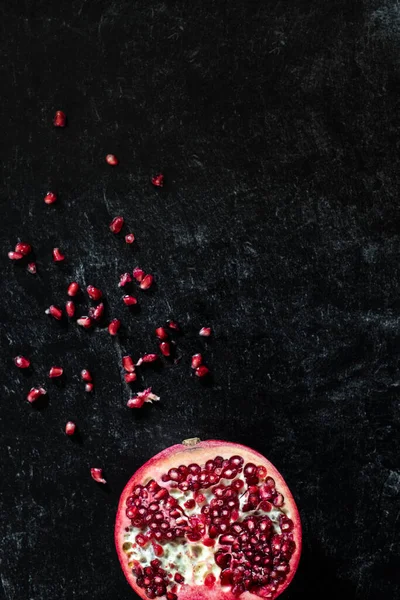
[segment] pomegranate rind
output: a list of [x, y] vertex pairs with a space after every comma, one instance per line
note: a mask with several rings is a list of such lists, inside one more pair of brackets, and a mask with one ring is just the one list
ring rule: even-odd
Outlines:
[[[252, 462], [266, 467], [269, 476], [273, 477], [276, 483], [276, 487], [283, 495], [285, 499], [285, 511], [287, 515], [294, 523], [293, 531], [296, 548], [290, 560], [290, 572], [275, 594], [275, 599], [286, 589], [294, 577], [300, 560], [302, 545], [302, 531], [300, 517], [295, 501], [283, 477], [272, 463], [258, 452], [240, 444], [216, 440], [196, 442], [192, 445], [178, 444], [170, 447], [162, 451], [153, 457], [135, 472], [126, 485], [120, 497], [117, 513], [115, 528], [115, 542], [117, 552], [123, 572], [128, 582], [137, 594], [144, 600], [148, 599], [142, 588], [138, 587], [127, 556], [123, 549], [125, 528], [130, 527], [131, 523], [125, 512], [127, 499], [135, 485], [147, 483], [151, 479], [160, 480], [161, 475], [177, 465], [193, 463], [202, 464], [218, 455], [227, 456], [237, 454], [243, 457], [245, 462]], [[212, 588], [197, 585], [193, 586], [184, 584], [178, 594], [179, 600], [237, 600], [236, 596], [217, 585]], [[244, 600], [261, 600], [259, 595], [246, 591], [239, 596]]]

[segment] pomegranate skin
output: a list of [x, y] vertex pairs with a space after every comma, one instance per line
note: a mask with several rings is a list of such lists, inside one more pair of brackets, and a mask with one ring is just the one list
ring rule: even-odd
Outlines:
[[[287, 588], [294, 576], [300, 560], [302, 541], [302, 533], [299, 513], [292, 495], [282, 476], [278, 471], [267, 459], [257, 452], [243, 445], [229, 442], [215, 440], [201, 441], [195, 438], [168, 448], [159, 453], [138, 469], [128, 482], [121, 495], [117, 513], [115, 529], [115, 540], [117, 553], [125, 576], [128, 582], [137, 594], [144, 600], [148, 598], [142, 586], [137, 585], [137, 576], [132, 569], [133, 563], [128, 564], [134, 554], [130, 554], [131, 551], [123, 548], [127, 529], [131, 526], [131, 519], [126, 516], [127, 500], [135, 486], [144, 485], [150, 480], [154, 480], [162, 486], [169, 486], [160, 478], [170, 470], [176, 470], [179, 465], [187, 465], [191, 463], [203, 465], [217, 456], [228, 457], [235, 455], [241, 456], [246, 463], [254, 463], [266, 469], [269, 477], [275, 480], [276, 488], [284, 497], [284, 511], [287, 517], [293, 521], [293, 538], [295, 542], [295, 548], [289, 560], [290, 570], [284, 581], [279, 584], [273, 594], [264, 597], [275, 600]], [[201, 585], [186, 581], [175, 590], [178, 600], [233, 600], [239, 597], [244, 600], [256, 600], [262, 598], [261, 593], [257, 594], [247, 590], [239, 594], [234, 595], [229, 586], [222, 587], [219, 577], [213, 586]], [[198, 545], [203, 545], [201, 540]], [[186, 572], [182, 571], [184, 577]]]

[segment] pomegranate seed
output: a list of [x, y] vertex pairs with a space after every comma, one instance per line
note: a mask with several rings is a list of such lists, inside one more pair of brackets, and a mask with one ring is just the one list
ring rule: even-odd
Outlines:
[[128, 400], [127, 405], [128, 408], [140, 408], [142, 407], [144, 403], [144, 399], [137, 396], [134, 397]]
[[83, 316], [78, 319], [77, 320], [77, 324], [82, 327], [88, 329], [92, 326], [92, 319], [88, 316]]
[[199, 335], [205, 337], [209, 337], [211, 334], [211, 328], [209, 327], [202, 327], [199, 332]]
[[56, 111], [53, 121], [54, 126], [57, 127], [62, 127], [62, 128], [66, 126], [66, 114], [62, 111], [58, 110], [60, 111]]
[[156, 336], [162, 341], [167, 340], [168, 338], [168, 333], [164, 327], [157, 327], [155, 331]]
[[37, 270], [36, 263], [32, 262], [28, 264], [27, 267], [28, 272], [32, 274], [36, 274]]
[[131, 357], [132, 356], [127, 355], [122, 357], [122, 363], [124, 370], [131, 373], [135, 371], [135, 366]]
[[63, 315], [62, 310], [54, 305], [52, 305], [47, 309], [46, 309], [45, 313], [50, 315], [57, 320], [61, 320]]
[[169, 320], [167, 322], [169, 328], [176, 331], [180, 331], [180, 327], [175, 321]]
[[29, 368], [30, 364], [30, 360], [20, 355], [14, 358], [14, 362], [17, 367], [23, 369]]
[[142, 282], [145, 275], [145, 272], [141, 269], [138, 267], [136, 267], [133, 271], [133, 276], [138, 283]]
[[28, 402], [32, 403], [36, 401], [39, 397], [46, 394], [47, 393], [45, 389], [41, 387], [39, 388], [31, 388], [30, 392], [28, 393], [27, 398]]
[[83, 369], [81, 372], [81, 378], [83, 381], [90, 382], [92, 381], [92, 377], [90, 372], [86, 369]]
[[64, 261], [65, 257], [65, 255], [63, 255], [59, 248], [53, 248], [52, 254], [53, 252], [53, 258], [54, 262], [60, 262]]
[[62, 376], [63, 372], [63, 368], [61, 367], [52, 366], [49, 372], [49, 377], [52, 378], [56, 378]]
[[91, 468], [91, 475], [94, 480], [99, 483], [105, 484], [107, 482], [106, 481], [103, 477], [103, 473], [101, 468]]
[[119, 162], [116, 156], [112, 154], [108, 154], [107, 156], [106, 154], [106, 161], [109, 165], [113, 166], [117, 166]]
[[154, 186], [157, 187], [163, 187], [164, 185], [164, 175], [160, 173], [152, 177], [151, 181]]
[[126, 373], [125, 372], [124, 378], [126, 382], [127, 383], [131, 383], [137, 380], [137, 376], [136, 373], [132, 372], [133, 373], [130, 372]]
[[133, 233], [130, 233], [125, 236], [125, 241], [127, 244], [131, 244], [135, 241], [135, 237]]
[[69, 301], [67, 301], [65, 306], [66, 312], [68, 317], [72, 318], [74, 316], [75, 312], [75, 305], [73, 301], [71, 300]]
[[19, 253], [21, 252], [10, 251], [8, 254], [8, 258], [11, 260], [20, 260], [23, 258], [23, 254]]
[[204, 580], [204, 585], [207, 587], [213, 587], [215, 583], [216, 579], [214, 575], [212, 573], [208, 573]]
[[129, 306], [136, 305], [137, 303], [137, 299], [134, 297], [130, 295], [124, 295], [123, 297], [123, 301], [125, 305]]
[[123, 226], [124, 222], [124, 218], [120, 216], [116, 216], [111, 222], [109, 227], [112, 232], [112, 233], [116, 234], [120, 232]]
[[124, 274], [120, 275], [120, 280], [118, 286], [119, 287], [124, 287], [126, 284], [131, 282], [132, 280], [132, 278], [130, 274], [128, 273], [122, 273]]
[[102, 293], [100, 289], [97, 288], [92, 285], [88, 285], [87, 288], [87, 292], [89, 296], [92, 300], [97, 301], [102, 297]]
[[55, 203], [57, 200], [57, 194], [51, 191], [48, 191], [44, 198], [44, 202], [48, 205]]
[[169, 342], [161, 342], [159, 345], [160, 350], [163, 355], [167, 357], [169, 357], [171, 354], [171, 350]]
[[104, 312], [104, 305], [101, 301], [96, 307], [92, 307], [89, 311], [89, 315], [93, 320], [98, 321], [100, 320]]
[[128, 400], [127, 406], [130, 408], [139, 408], [143, 406], [144, 402], [160, 401], [160, 398], [151, 392], [151, 387], [141, 392], [137, 393], [136, 396]]
[[184, 578], [181, 574], [177, 573], [176, 572], [174, 578], [175, 582], [179, 583], [183, 583], [184, 582]]
[[156, 354], [146, 354], [138, 360], [137, 365], [138, 366], [139, 366], [143, 363], [150, 363], [154, 362], [158, 359], [158, 355]]
[[75, 433], [76, 427], [75, 423], [71, 421], [69, 421], [66, 423], [65, 430], [66, 435], [71, 436]]
[[108, 327], [108, 332], [113, 336], [117, 335], [118, 331], [120, 328], [121, 324], [120, 320], [116, 319], [113, 319], [110, 323]]
[[150, 288], [153, 282], [154, 278], [152, 275], [148, 274], [147, 274], [140, 283], [140, 287], [142, 290], [146, 290]]
[[31, 251], [32, 249], [30, 244], [24, 242], [20, 242], [16, 244], [15, 248], [15, 252], [18, 253], [22, 254], [24, 256], [28, 255]]
[[196, 369], [202, 364], [203, 360], [202, 355], [200, 354], [196, 354], [192, 356], [191, 363], [191, 367], [192, 369]]
[[259, 466], [256, 473], [258, 478], [260, 479], [264, 479], [266, 477], [267, 473], [267, 469], [263, 466]]
[[204, 377], [209, 374], [209, 370], [206, 366], [202, 365], [203, 366], [200, 366], [196, 369], [195, 374], [196, 376], [201, 378]]
[[72, 282], [69, 286], [67, 292], [68, 296], [73, 297], [77, 295], [79, 291], [79, 284], [76, 282]]
[[86, 383], [85, 387], [85, 391], [88, 392], [92, 392], [94, 387], [93, 384], [94, 383]]

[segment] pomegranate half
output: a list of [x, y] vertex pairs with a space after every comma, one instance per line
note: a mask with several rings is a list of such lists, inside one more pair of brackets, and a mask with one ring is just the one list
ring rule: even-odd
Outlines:
[[123, 571], [132, 588], [144, 599], [162, 597], [173, 600], [233, 600], [240, 596], [244, 600], [275, 599], [283, 592], [293, 578], [299, 562], [302, 538], [299, 514], [291, 493], [281, 475], [269, 461], [254, 450], [238, 444], [214, 440], [201, 442], [196, 438], [166, 449], [152, 458], [134, 474], [122, 492], [118, 509], [115, 531], [116, 548]]

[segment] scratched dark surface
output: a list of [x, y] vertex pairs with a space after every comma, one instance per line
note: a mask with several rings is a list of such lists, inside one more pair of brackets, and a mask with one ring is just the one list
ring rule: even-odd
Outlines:
[[[279, 467], [298, 501], [304, 525], [304, 552], [299, 571], [285, 598], [319, 600], [329, 591], [342, 600], [384, 600], [400, 598], [399, 329], [399, 176], [400, 8], [395, 0], [259, 2], [72, 1], [60, 8], [54, 1], [2, 3], [1, 16], [1, 306], [1, 592], [5, 600], [126, 599], [134, 597], [120, 570], [113, 544], [113, 528], [118, 496], [133, 471], [160, 449], [188, 437], [221, 438], [254, 446]], [[148, 370], [133, 390], [151, 385], [162, 401], [137, 413], [125, 408], [130, 392], [121, 379], [120, 356], [156, 350], [153, 328], [172, 316], [182, 324], [184, 334], [177, 340], [181, 363]], [[124, 327], [116, 340], [103, 328], [90, 332], [52, 320], [43, 313], [50, 303], [64, 305], [68, 281], [97, 284], [106, 294], [109, 316], [120, 317]], [[132, 314], [123, 306], [117, 276], [138, 264], [156, 276], [154, 292], [137, 292], [141, 310]], [[7, 253], [19, 238], [33, 243], [38, 267], [36, 277], [7, 259]], [[190, 375], [189, 356], [202, 350], [213, 374], [213, 385], [203, 386]], [[131, 248], [109, 231], [108, 222], [121, 213], [138, 240]], [[45, 382], [49, 400], [37, 410], [24, 400], [30, 386]], [[85, 366], [94, 372], [95, 394], [85, 394], [78, 373]], [[31, 358], [33, 367], [29, 375], [15, 369], [12, 359], [19, 352]], [[65, 368], [64, 385], [48, 382], [46, 374], [53, 363]], [[109, 484], [106, 490], [90, 479], [90, 466], [102, 466]], [[77, 422], [82, 437], [75, 443], [62, 432], [68, 418]], [[52, 116], [58, 108], [68, 113], [66, 130], [53, 129]], [[166, 174], [166, 189], [154, 190], [148, 179], [160, 170]], [[59, 192], [59, 203], [48, 208], [41, 199], [49, 188]], [[50, 250], [57, 245], [67, 254], [65, 264], [53, 265]], [[206, 343], [196, 335], [201, 325], [213, 326], [213, 340]], [[120, 158], [120, 166], [111, 169], [103, 159], [111, 151]], [[87, 312], [84, 298], [78, 312]]]

